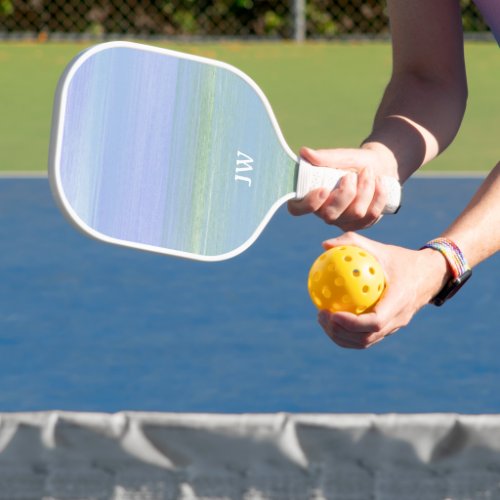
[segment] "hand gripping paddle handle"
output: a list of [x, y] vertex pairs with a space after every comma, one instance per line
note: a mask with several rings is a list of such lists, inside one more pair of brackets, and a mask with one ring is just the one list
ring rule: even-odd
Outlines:
[[[296, 199], [300, 199], [306, 196], [311, 191], [323, 187], [333, 190], [337, 185], [341, 178], [350, 171], [326, 167], [322, 167], [314, 166], [302, 159], [299, 159], [298, 175], [296, 193]], [[387, 197], [386, 205], [383, 211], [384, 214], [394, 214], [399, 210], [401, 203], [401, 186], [397, 180], [392, 177], [385, 176], [381, 178], [381, 182]]]

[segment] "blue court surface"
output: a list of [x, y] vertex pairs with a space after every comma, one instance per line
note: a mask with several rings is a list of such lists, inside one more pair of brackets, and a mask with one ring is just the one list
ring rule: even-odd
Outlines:
[[[321, 241], [340, 232], [312, 216], [293, 219], [283, 207], [250, 250], [228, 262], [204, 264], [110, 246], [89, 239], [72, 228], [55, 207], [46, 178], [34, 179], [1, 179], [0, 184], [1, 278], [0, 287], [0, 411], [64, 410], [113, 412], [120, 410], [203, 412], [425, 412], [495, 413], [500, 411], [500, 330], [499, 326], [500, 260], [499, 254], [476, 268], [470, 282], [455, 299], [441, 308], [425, 307], [408, 327], [368, 351], [345, 351], [331, 342], [316, 323], [316, 311], [306, 292], [308, 267], [322, 250]], [[389, 216], [365, 234], [380, 241], [417, 248], [440, 233], [463, 207], [481, 181], [473, 178], [423, 179], [410, 180], [404, 188], [404, 205], [397, 216]]]

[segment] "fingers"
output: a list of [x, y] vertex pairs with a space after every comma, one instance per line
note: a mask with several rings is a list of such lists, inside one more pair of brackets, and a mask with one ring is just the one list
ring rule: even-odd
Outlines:
[[372, 169], [365, 168], [358, 172], [356, 189], [357, 195], [355, 201], [349, 205], [348, 209], [345, 211], [345, 215], [358, 219], [362, 219], [366, 217], [369, 208], [373, 200], [375, 192], [375, 176]]
[[387, 203], [387, 194], [382, 184], [380, 177], [376, 177], [375, 180], [374, 196], [373, 197], [372, 202], [367, 212], [367, 219], [373, 220], [376, 222], [382, 217], [384, 209]]
[[324, 220], [327, 224], [336, 225], [345, 231], [350, 231], [369, 227], [380, 219], [386, 203], [386, 196], [380, 181], [373, 173], [372, 169], [364, 169], [357, 175], [351, 171], [342, 177], [335, 189], [330, 192], [325, 188], [314, 190], [301, 200], [293, 200], [288, 203], [288, 209], [291, 214], [296, 216], [314, 213]]
[[393, 306], [404, 301], [404, 297], [400, 297], [397, 293], [392, 293], [389, 286], [372, 312], [357, 315], [347, 312], [332, 313], [325, 310], [318, 313], [318, 321], [328, 336], [338, 345], [345, 348], [364, 349], [371, 347], [408, 324], [415, 310], [395, 311]]
[[350, 313], [337, 313], [333, 314], [327, 311], [321, 311], [318, 316], [318, 321], [332, 341], [341, 347], [355, 349], [365, 349], [371, 347], [399, 329], [393, 326], [391, 322], [385, 322], [375, 313], [368, 313], [357, 316]]
[[346, 209], [354, 200], [356, 198], [357, 190], [357, 178], [356, 174], [350, 172], [342, 177], [338, 185], [329, 195], [322, 206], [315, 213], [329, 224], [335, 224]]
[[325, 188], [321, 188], [312, 191], [306, 196], [300, 200], [292, 200], [288, 202], [288, 210], [291, 215], [298, 216], [317, 212], [326, 201], [330, 195], [330, 191]]
[[315, 190], [302, 199], [289, 201], [288, 206], [289, 212], [293, 215], [304, 215], [308, 213], [314, 213], [324, 220], [327, 224], [335, 225], [346, 231], [362, 229], [373, 225], [380, 219], [386, 203], [386, 196], [380, 180], [375, 174], [374, 167], [370, 165], [373, 160], [371, 152], [355, 149], [314, 150], [307, 148], [302, 148], [299, 153], [308, 163], [326, 168], [330, 167], [350, 170], [342, 178], [334, 189], [330, 193], [326, 190]]
[[355, 186], [355, 195], [349, 204], [344, 204], [338, 211], [336, 215], [336, 219], [333, 223], [345, 231], [351, 231], [372, 226], [381, 218], [386, 202], [386, 194], [379, 178], [375, 176], [372, 169], [366, 168], [360, 171], [357, 176], [357, 182]]

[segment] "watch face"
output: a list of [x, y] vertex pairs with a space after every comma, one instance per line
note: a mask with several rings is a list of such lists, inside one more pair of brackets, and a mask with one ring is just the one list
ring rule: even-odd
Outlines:
[[436, 296], [431, 302], [437, 306], [441, 306], [447, 300], [454, 296], [460, 289], [468, 280], [472, 274], [472, 270], [468, 269], [465, 273], [458, 277], [450, 280]]

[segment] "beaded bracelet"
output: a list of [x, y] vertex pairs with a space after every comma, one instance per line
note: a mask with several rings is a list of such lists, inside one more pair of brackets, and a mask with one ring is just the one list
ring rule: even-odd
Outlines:
[[451, 240], [447, 238], [436, 238], [425, 244], [421, 249], [428, 248], [438, 251], [444, 256], [452, 273], [453, 277], [431, 301], [435, 305], [439, 306], [454, 295], [472, 275], [472, 271], [459, 247]]

